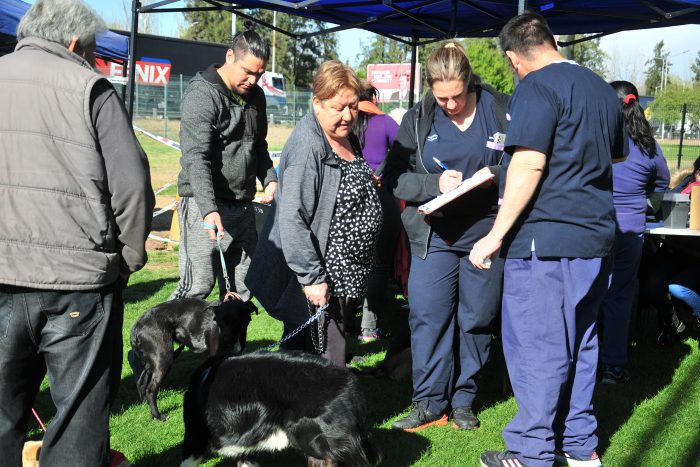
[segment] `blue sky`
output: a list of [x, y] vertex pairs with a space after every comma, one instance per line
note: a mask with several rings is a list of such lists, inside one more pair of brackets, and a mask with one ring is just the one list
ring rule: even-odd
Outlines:
[[[665, 40], [665, 49], [671, 52], [669, 60], [671, 64], [670, 75], [686, 79], [691, 76], [690, 67], [700, 49], [700, 24], [674, 27], [624, 32], [605, 37], [600, 43], [611, 58], [616, 72], [615, 79], [633, 79], [633, 77], [622, 75], [638, 73], [646, 60], [652, 56], [654, 45], [661, 40]], [[340, 32], [340, 58], [353, 65], [357, 54], [361, 51], [362, 44], [368, 44], [373, 34], [358, 29]], [[131, 0], [85, 0], [108, 21], [124, 21], [123, 2], [130, 8]], [[177, 37], [178, 25], [182, 23], [182, 16], [178, 14], [158, 14], [158, 34]]]

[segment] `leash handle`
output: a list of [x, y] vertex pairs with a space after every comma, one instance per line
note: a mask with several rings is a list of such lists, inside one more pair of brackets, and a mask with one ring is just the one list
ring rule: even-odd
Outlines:
[[[223, 237], [223, 233], [216, 232], [216, 242], [220, 257], [220, 261], [225, 282], [226, 292], [224, 301], [231, 297], [241, 300], [239, 295], [231, 291], [231, 288], [228, 274], [223, 251], [221, 245], [221, 240]], [[216, 226], [212, 224], [206, 222], [202, 222], [202, 227], [208, 230], [216, 231]]]

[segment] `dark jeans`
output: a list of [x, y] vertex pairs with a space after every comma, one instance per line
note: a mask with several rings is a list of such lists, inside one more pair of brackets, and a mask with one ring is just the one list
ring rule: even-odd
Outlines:
[[[319, 354], [314, 344], [318, 335], [318, 330], [322, 329], [322, 339], [323, 349], [320, 355], [338, 366], [345, 367], [346, 361], [346, 351], [345, 322], [354, 319], [354, 312], [358, 304], [358, 299], [332, 296], [327, 311], [319, 320], [312, 323], [292, 338], [280, 346], [281, 351], [292, 350], [298, 350], [316, 354]], [[285, 322], [284, 326], [283, 335], [286, 336], [295, 330], [299, 325]]]
[[116, 394], [121, 375], [123, 307], [120, 285], [114, 285], [91, 291], [53, 291], [23, 288], [0, 285], [0, 450], [3, 458], [2, 465], [14, 467], [21, 465], [21, 454], [31, 410], [45, 374], [49, 376], [50, 392], [57, 411], [44, 435], [39, 464], [46, 466], [107, 466], [109, 459], [109, 408]]

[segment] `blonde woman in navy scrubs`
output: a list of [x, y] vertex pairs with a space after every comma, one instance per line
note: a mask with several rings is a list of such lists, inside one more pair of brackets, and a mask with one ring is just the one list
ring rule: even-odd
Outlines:
[[396, 197], [407, 201], [402, 219], [411, 244], [411, 264], [408, 288], [410, 307], [409, 319], [413, 359], [413, 408], [407, 416], [395, 422], [392, 428], [410, 431], [448, 423], [448, 413], [455, 429], [478, 429], [479, 421], [471, 410], [477, 389], [475, 377], [487, 359], [491, 340], [490, 324], [500, 308], [503, 260], [495, 258], [488, 274], [476, 270], [467, 258], [474, 243], [491, 229], [498, 207], [498, 182], [470, 191], [428, 217], [418, 214], [417, 207], [432, 198], [455, 189], [465, 179], [480, 171], [488, 170], [499, 176], [501, 149], [497, 144], [498, 134], [505, 132], [508, 97], [485, 84], [473, 72], [463, 48], [457, 42], [448, 42], [432, 52], [426, 64], [427, 77], [430, 88], [423, 100], [409, 110], [404, 117], [387, 163], [385, 181]]

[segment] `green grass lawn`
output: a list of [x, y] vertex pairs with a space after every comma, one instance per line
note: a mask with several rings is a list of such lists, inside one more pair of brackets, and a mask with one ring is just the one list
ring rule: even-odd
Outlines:
[[[654, 343], [655, 316], [644, 313], [633, 324], [634, 342], [630, 352], [632, 381], [617, 387], [598, 387], [595, 402], [599, 423], [600, 451], [605, 466], [676, 466], [687, 467], [700, 465], [700, 426], [697, 419], [700, 412], [700, 354], [696, 338], [689, 338], [670, 349], [659, 349]], [[410, 382], [399, 383], [383, 378], [360, 377], [368, 401], [369, 415], [376, 441], [384, 456], [383, 466], [476, 466], [482, 450], [504, 448], [500, 432], [516, 411], [514, 398], [503, 395], [500, 353], [497, 349], [480, 377], [480, 393], [475, 404], [483, 426], [474, 432], [458, 432], [449, 427], [430, 428], [417, 434], [390, 431], [390, 423], [408, 409], [411, 395]], [[159, 395], [159, 408], [171, 418], [166, 422], [152, 421], [147, 405], [139, 402], [130, 368], [124, 356], [121, 385], [111, 419], [112, 447], [123, 452], [135, 466], [171, 466], [179, 464], [180, 444], [183, 436], [182, 399], [190, 374], [203, 358], [186, 351], [176, 362]], [[129, 347], [130, 328], [139, 315], [152, 306], [166, 300], [177, 283], [176, 251], [152, 251], [145, 269], [133, 276], [125, 292], [125, 320], [123, 332], [125, 354]], [[281, 324], [261, 311], [251, 322], [247, 352], [259, 349], [274, 342], [280, 337]], [[390, 331], [405, 323], [406, 312], [400, 308], [404, 302], [400, 295], [395, 295], [383, 312], [381, 326]], [[360, 345], [352, 342], [349, 348], [353, 354], [367, 357], [362, 366], [370, 366], [381, 360], [386, 342]], [[292, 450], [261, 458], [266, 466], [306, 465], [304, 459]], [[45, 421], [49, 421], [54, 411], [45, 382], [35, 406]], [[206, 466], [233, 466], [231, 461], [213, 457], [206, 460]], [[32, 422], [32, 438], [40, 437], [38, 427]]]

